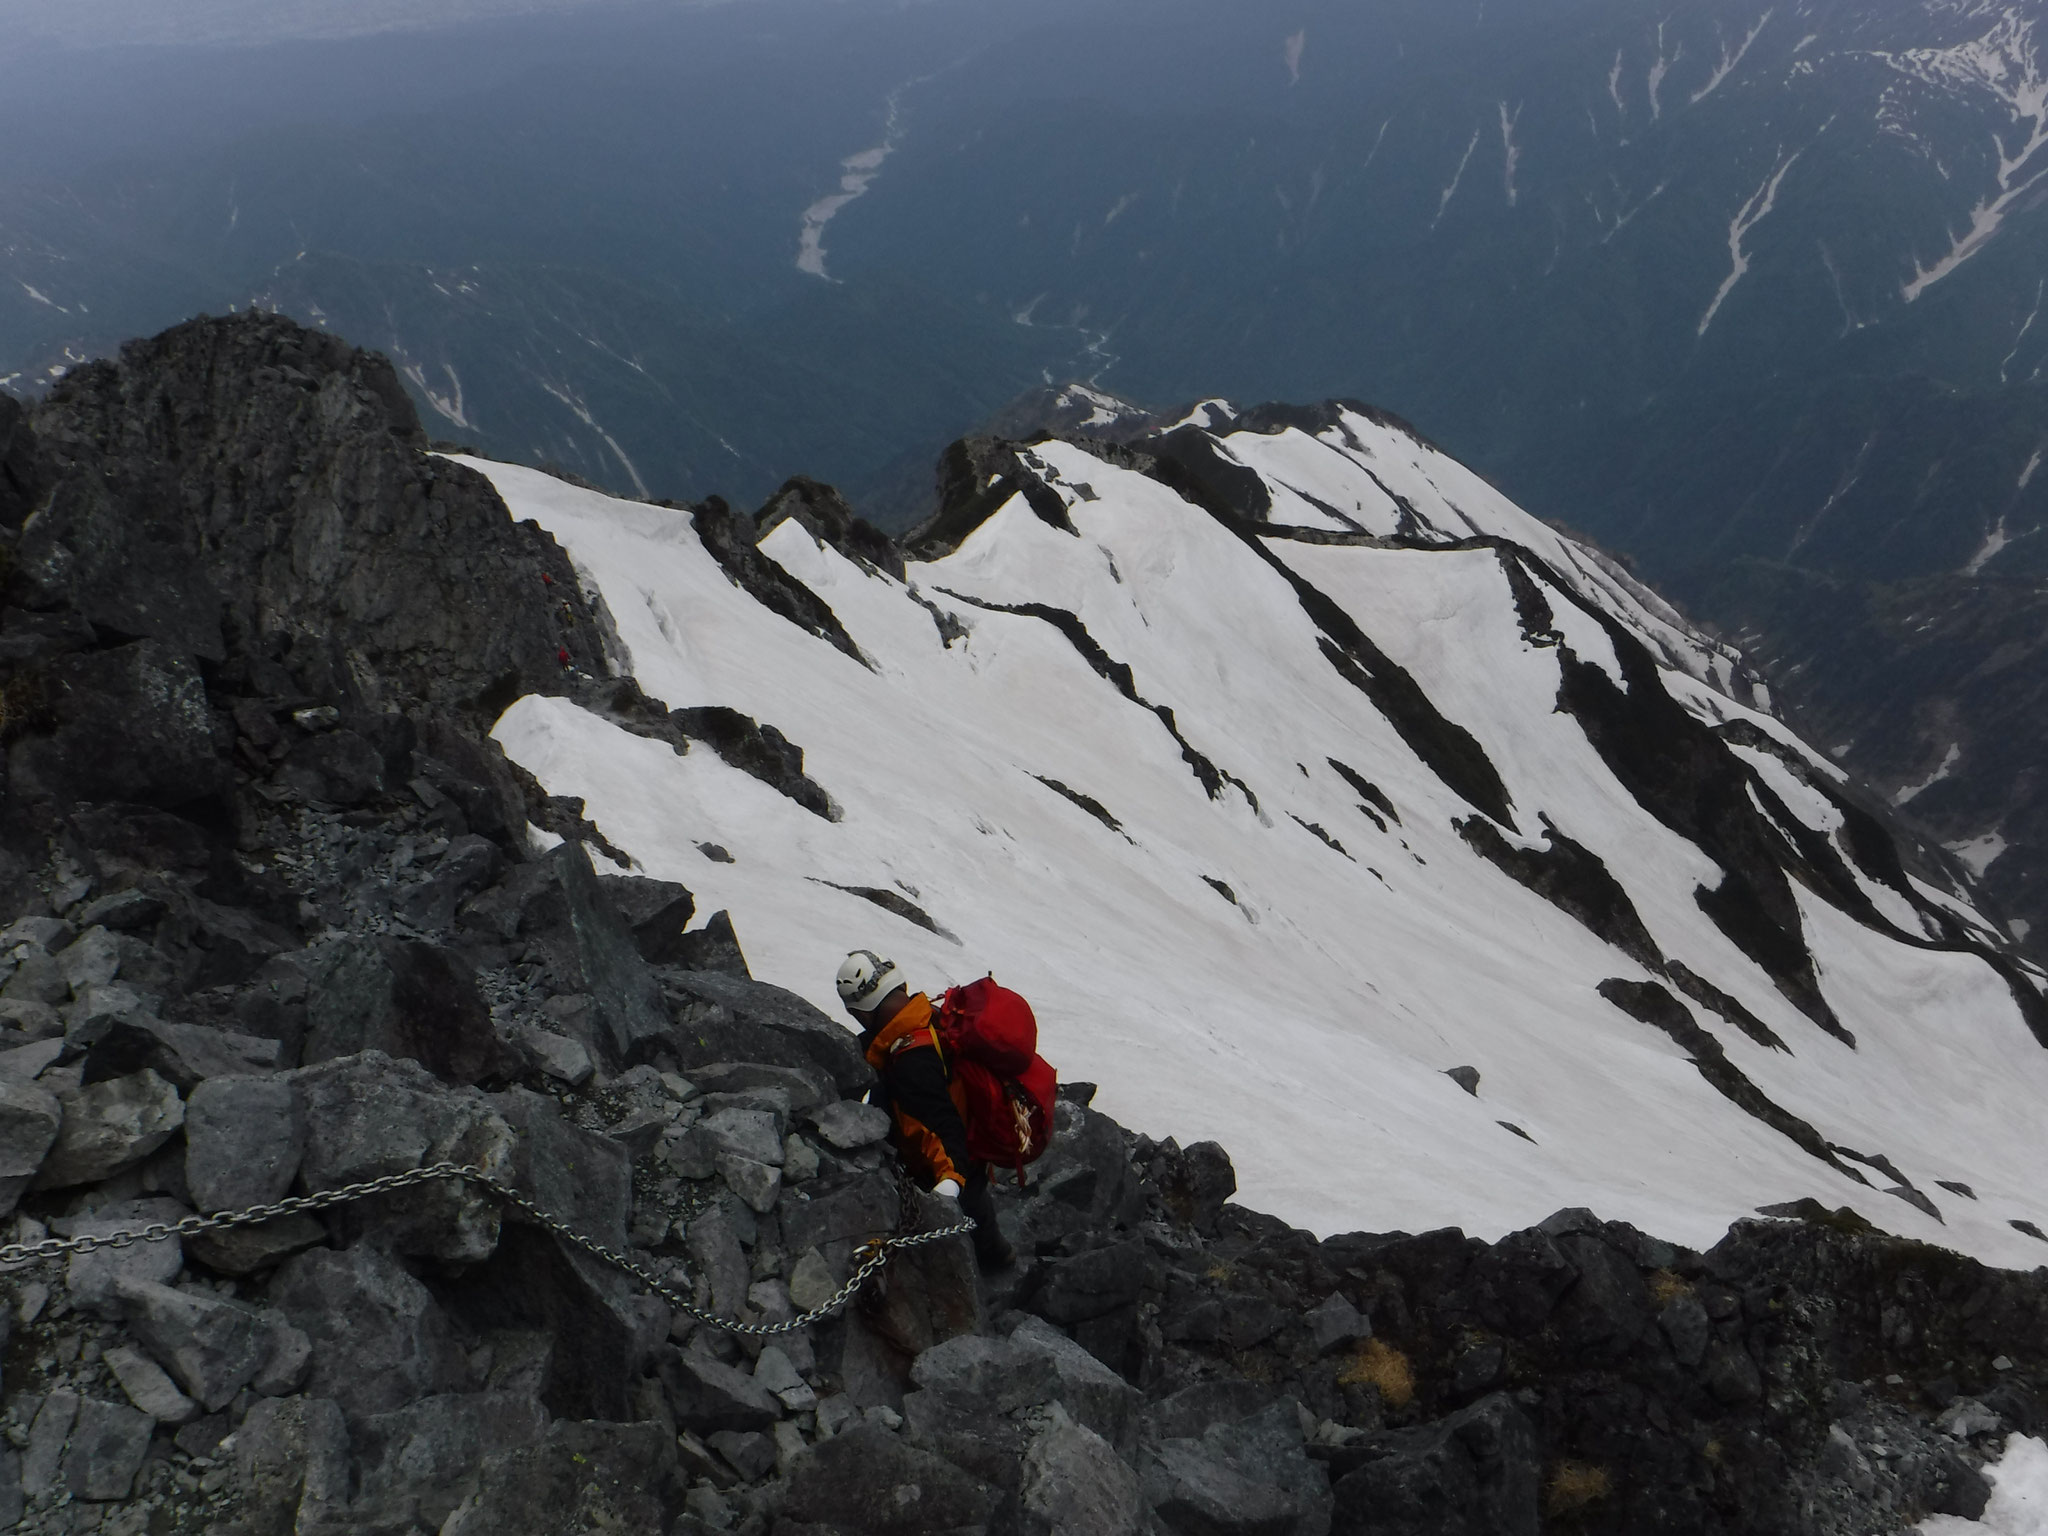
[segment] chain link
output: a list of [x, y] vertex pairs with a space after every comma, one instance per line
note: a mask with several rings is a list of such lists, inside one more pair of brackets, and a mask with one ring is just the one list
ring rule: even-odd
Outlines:
[[[437, 1181], [453, 1179], [476, 1185], [504, 1204], [512, 1206], [561, 1239], [637, 1280], [674, 1310], [727, 1332], [756, 1337], [774, 1336], [804, 1328], [838, 1311], [886, 1264], [892, 1251], [920, 1246], [973, 1231], [971, 1219], [930, 1230], [869, 1239], [855, 1252], [859, 1262], [845, 1283], [827, 1301], [795, 1318], [775, 1323], [750, 1323], [722, 1318], [685, 1299], [631, 1259], [585, 1236], [522, 1194], [475, 1167], [441, 1162], [370, 1180], [229, 1213], [186, 1217], [174, 1223], [155, 1223], [139, 1229], [0, 1246], [0, 1270], [28, 1263], [192, 1236], [266, 1222], [287, 1215], [304, 1214]], [[907, 1221], [911, 1205], [907, 1187], [902, 1207]]]

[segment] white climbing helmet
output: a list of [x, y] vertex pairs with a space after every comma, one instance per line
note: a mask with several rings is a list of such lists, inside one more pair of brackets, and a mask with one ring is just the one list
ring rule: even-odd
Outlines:
[[843, 1003], [851, 1010], [865, 1012], [887, 997], [898, 987], [908, 985], [894, 962], [870, 950], [857, 950], [848, 954], [838, 970], [836, 978], [837, 991]]

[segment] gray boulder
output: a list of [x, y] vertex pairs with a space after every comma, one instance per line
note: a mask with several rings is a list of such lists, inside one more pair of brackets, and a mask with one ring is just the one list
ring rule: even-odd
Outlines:
[[675, 964], [680, 957], [682, 936], [693, 914], [695, 903], [690, 891], [678, 883], [641, 877], [605, 874], [598, 877], [598, 883], [629, 930], [642, 957], [652, 965]]
[[949, 1398], [975, 1400], [994, 1413], [1005, 1413], [1054, 1400], [1063, 1385], [1051, 1352], [1021, 1348], [1011, 1340], [968, 1333], [939, 1343], [921, 1353], [911, 1365], [911, 1382], [919, 1388], [938, 1392]]
[[[60, 918], [44, 915], [29, 915], [18, 918], [0, 931], [0, 954], [7, 954], [25, 943], [53, 953], [67, 946], [77, 935], [77, 928], [70, 922]], [[87, 917], [87, 923], [97, 920]]]
[[764, 1214], [774, 1208], [780, 1193], [782, 1177], [780, 1168], [722, 1151], [716, 1156], [714, 1166], [720, 1178], [754, 1212]]
[[[181, 1239], [170, 1237], [158, 1242], [139, 1242], [125, 1248], [103, 1248], [70, 1258], [65, 1281], [75, 1304], [98, 1316], [118, 1315], [113, 1295], [115, 1281], [124, 1278], [169, 1285], [184, 1267]], [[171, 1224], [192, 1213], [175, 1201], [161, 1198], [118, 1202], [98, 1208], [89, 1216], [54, 1220], [52, 1230], [65, 1237], [109, 1235], [123, 1230], [136, 1231], [153, 1224]]]
[[811, 1118], [821, 1139], [829, 1145], [842, 1151], [851, 1151], [881, 1142], [888, 1135], [891, 1124], [889, 1114], [878, 1106], [850, 1101], [839, 1101], [820, 1108]]
[[1127, 1536], [1141, 1528], [1143, 1508], [1138, 1477], [1103, 1438], [1076, 1423], [1056, 1405], [1050, 1412], [1051, 1422], [1034, 1438], [1024, 1457], [1021, 1502], [1025, 1513], [1061, 1536]]
[[9, 1214], [37, 1174], [58, 1137], [62, 1116], [58, 1097], [31, 1083], [0, 1075], [0, 1215]]
[[670, 1021], [659, 983], [639, 950], [636, 940], [598, 880], [584, 844], [571, 841], [553, 851], [544, 861], [559, 889], [563, 924], [546, 936], [560, 991], [589, 995], [593, 1000], [593, 1037], [585, 1042], [614, 1070], [647, 1060], [668, 1046]]
[[1142, 1398], [1136, 1389], [1078, 1344], [1036, 1317], [1025, 1317], [1008, 1336], [1021, 1369], [1049, 1368], [1058, 1380], [1057, 1396], [1074, 1418], [1122, 1451], [1133, 1445]]
[[750, 978], [751, 972], [738, 939], [729, 911], [721, 910], [711, 914], [700, 928], [682, 934], [674, 945], [675, 963], [686, 970], [729, 975], [740, 978]]
[[201, 1415], [200, 1405], [180, 1391], [165, 1371], [140, 1351], [125, 1344], [105, 1350], [103, 1361], [135, 1408], [160, 1423], [178, 1426], [191, 1422]]
[[96, 988], [87, 1012], [88, 1027], [70, 1032], [70, 1039], [89, 1043], [83, 1070], [87, 1082], [152, 1070], [186, 1094], [209, 1078], [273, 1071], [279, 1066], [283, 1052], [281, 1041], [202, 1026], [165, 1021], [145, 1012], [125, 1007], [111, 1017], [89, 1012], [106, 988]]
[[396, 904], [401, 914], [420, 929], [439, 930], [452, 927], [459, 904], [492, 882], [502, 866], [502, 856], [493, 842], [472, 832], [456, 837], [436, 863], [427, 880], [402, 890]]
[[116, 1277], [111, 1286], [111, 1299], [130, 1331], [191, 1397], [211, 1412], [220, 1410], [263, 1369], [277, 1343], [272, 1330], [255, 1309], [198, 1288], [178, 1289], [148, 1281]]
[[83, 1397], [79, 1403], [65, 1456], [64, 1474], [67, 1487], [75, 1498], [101, 1502], [128, 1499], [138, 1472], [147, 1453], [156, 1422], [150, 1415], [126, 1406]]
[[44, 694], [49, 703], [50, 729], [18, 739], [9, 752], [10, 786], [14, 793], [174, 807], [219, 791], [227, 780], [227, 764], [218, 751], [203, 681], [192, 659], [152, 639], [117, 648], [64, 657], [49, 664], [44, 675]]
[[[98, 926], [120, 933], [132, 933], [153, 925], [165, 914], [166, 904], [160, 897], [138, 888], [129, 888], [94, 899], [78, 913], [78, 921], [85, 929]], [[0, 949], [5, 947], [5, 936], [0, 934]]]
[[49, 1003], [0, 996], [0, 1028], [9, 1031], [12, 1039], [25, 1042], [44, 1041], [64, 1034], [64, 1022], [56, 1008]]
[[796, 994], [766, 983], [713, 971], [687, 971], [664, 966], [660, 986], [676, 1016], [672, 1044], [679, 1066], [686, 1073], [710, 1063], [758, 1062], [823, 1072], [841, 1097], [863, 1096], [875, 1078], [862, 1055], [855, 1033]]
[[74, 996], [82, 996], [90, 986], [110, 984], [118, 979], [139, 990], [160, 993], [174, 985], [175, 973], [169, 960], [143, 940], [99, 926], [87, 927], [74, 941], [54, 956]]
[[501, 1536], [520, 1531], [653, 1533], [670, 1530], [683, 1506], [686, 1489], [678, 1464], [676, 1436], [662, 1423], [554, 1422], [538, 1445], [492, 1452], [483, 1460], [476, 1479], [477, 1489], [442, 1525], [438, 1536]]
[[67, 1049], [66, 1043], [60, 1037], [40, 1040], [0, 1050], [0, 1078], [8, 1078], [22, 1082], [31, 1082], [62, 1059]]
[[289, 1215], [250, 1225], [200, 1233], [187, 1240], [187, 1250], [206, 1267], [228, 1275], [245, 1275], [272, 1268], [289, 1255], [326, 1244], [329, 1234], [316, 1218], [306, 1215]]
[[294, 1397], [257, 1402], [234, 1434], [233, 1463], [240, 1492], [245, 1502], [245, 1528], [255, 1536], [288, 1536], [296, 1530], [312, 1532], [323, 1528], [323, 1516], [338, 1515], [349, 1496], [349, 1434], [341, 1407], [332, 1401]]
[[737, 1094], [752, 1090], [773, 1090], [781, 1095], [781, 1101], [789, 1111], [804, 1111], [833, 1100], [836, 1094], [828, 1077], [813, 1069], [746, 1062], [698, 1064], [690, 1069], [690, 1081], [704, 1094]]
[[0, 996], [10, 1001], [53, 1006], [65, 1002], [71, 995], [70, 984], [56, 960], [38, 946], [22, 946], [13, 952], [14, 970], [0, 989]]
[[343, 940], [321, 950], [308, 980], [306, 1060], [308, 1064], [371, 1050], [419, 1062], [444, 1082], [473, 1083], [487, 1076], [507, 1076], [517, 1067], [512, 1050], [499, 1039], [476, 982], [474, 968], [450, 951], [429, 942], [385, 937]]
[[463, 1385], [464, 1367], [444, 1314], [423, 1285], [381, 1250], [363, 1243], [344, 1251], [313, 1250], [286, 1260], [269, 1286], [269, 1300], [311, 1341], [312, 1363], [307, 1389], [312, 1396], [334, 1400], [353, 1418], [391, 1411], [427, 1395]]
[[35, 1498], [56, 1489], [62, 1468], [63, 1452], [79, 1409], [80, 1399], [74, 1392], [56, 1391], [44, 1398], [29, 1426], [28, 1444], [24, 1448], [21, 1467], [21, 1489], [30, 1498]]
[[37, 1188], [63, 1188], [100, 1180], [155, 1153], [183, 1125], [184, 1107], [175, 1087], [151, 1070], [91, 1084], [61, 1095], [62, 1125], [36, 1180]]
[[436, 1531], [457, 1507], [477, 1493], [479, 1473], [488, 1456], [537, 1444], [546, 1432], [547, 1418], [538, 1401], [523, 1392], [487, 1391], [476, 1394], [437, 1394], [391, 1412], [367, 1416], [352, 1426], [351, 1445], [358, 1470], [354, 1519], [398, 1526], [410, 1521]]
[[752, 1377], [708, 1357], [672, 1350], [663, 1362], [662, 1374], [671, 1410], [679, 1426], [700, 1432], [725, 1430], [748, 1431], [768, 1428], [781, 1416], [782, 1408], [776, 1397]]
[[1156, 1463], [1146, 1473], [1147, 1499], [1166, 1528], [1199, 1536], [1228, 1531], [1244, 1536], [1324, 1536], [1329, 1527], [1331, 1503], [1327, 1473], [1305, 1453], [1298, 1410], [1291, 1399], [1274, 1400], [1248, 1415], [1226, 1417], [1202, 1425], [1195, 1436], [1163, 1440]]
[[777, 1167], [781, 1165], [784, 1155], [782, 1136], [774, 1115], [766, 1110], [728, 1107], [719, 1109], [704, 1117], [694, 1129], [718, 1152], [727, 1153]]
[[1306, 1314], [1313, 1346], [1318, 1354], [1324, 1354], [1359, 1339], [1369, 1337], [1372, 1331], [1370, 1323], [1341, 1292], [1332, 1292], [1325, 1300]]
[[862, 1177], [824, 1196], [807, 1200], [786, 1199], [781, 1214], [785, 1247], [794, 1252], [844, 1241], [859, 1241], [894, 1231], [901, 1203], [894, 1180], [878, 1172]]
[[235, 1210], [279, 1200], [291, 1189], [307, 1144], [304, 1113], [292, 1083], [278, 1078], [220, 1077], [207, 1080], [194, 1089], [186, 1105], [186, 1180], [195, 1204], [204, 1212]]
[[[480, 1094], [450, 1091], [420, 1064], [370, 1053], [325, 1063], [291, 1074], [307, 1136], [299, 1176], [309, 1193], [446, 1161], [506, 1174], [515, 1158], [514, 1132]], [[335, 1220], [349, 1242], [366, 1235], [398, 1254], [450, 1263], [479, 1263], [494, 1251], [501, 1229], [497, 1202], [463, 1181], [445, 1178], [341, 1210]]]
[[[514, 1133], [509, 1153], [510, 1165], [501, 1176], [515, 1189], [531, 1198], [544, 1210], [569, 1222], [576, 1230], [615, 1250], [624, 1248], [632, 1207], [632, 1163], [619, 1142], [571, 1122], [554, 1099], [522, 1088], [491, 1096], [486, 1103]], [[526, 1220], [515, 1212], [507, 1214], [510, 1221]]]
[[594, 1064], [588, 1048], [577, 1039], [545, 1029], [531, 1026], [515, 1030], [510, 1036], [511, 1042], [530, 1068], [571, 1087], [579, 1087], [590, 1079], [594, 1072]]
[[722, 1207], [714, 1206], [687, 1222], [685, 1241], [695, 1269], [708, 1282], [712, 1309], [727, 1317], [737, 1317], [746, 1302], [750, 1283], [750, 1266], [730, 1217]]
[[1496, 1393], [1435, 1424], [1384, 1436], [1373, 1446], [1376, 1456], [1335, 1484], [1331, 1536], [1535, 1536], [1540, 1529], [1539, 1496], [1541, 1465], [1534, 1427], [1509, 1396]]
[[935, 1455], [912, 1446], [874, 1424], [862, 1424], [815, 1445], [793, 1462], [782, 1510], [784, 1520], [843, 1532], [850, 1536], [935, 1536], [984, 1527], [999, 1506], [998, 1491]]
[[63, 1032], [67, 1042], [79, 1047], [89, 1047], [115, 1026], [127, 1021], [155, 1018], [161, 999], [125, 983], [90, 983], [62, 1008]]
[[1157, 1264], [1142, 1239], [1131, 1239], [1086, 1252], [1050, 1266], [1047, 1279], [1031, 1303], [1032, 1310], [1055, 1322], [1069, 1325], [1104, 1316], [1135, 1304]]

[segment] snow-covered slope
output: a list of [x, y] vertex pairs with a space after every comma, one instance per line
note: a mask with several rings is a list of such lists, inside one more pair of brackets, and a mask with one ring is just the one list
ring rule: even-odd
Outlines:
[[[2048, 1244], [2012, 1223], [2048, 1224], [2048, 1053], [2039, 986], [1962, 894], [1914, 879], [1831, 766], [1778, 723], [1740, 664], [1604, 559], [1538, 522], [1396, 423], [1359, 408], [1241, 415], [1216, 402], [1176, 429], [1123, 450], [1049, 441], [994, 457], [899, 577], [786, 519], [758, 547], [776, 564], [731, 577], [687, 512], [616, 500], [528, 470], [475, 460], [512, 508], [557, 535], [610, 607], [625, 671], [670, 709], [725, 706], [784, 733], [834, 812], [823, 816], [700, 744], [683, 755], [604, 708], [533, 696], [505, 713], [497, 737], [553, 793], [584, 797], [590, 819], [646, 873], [686, 883], [704, 911], [728, 907], [755, 973], [832, 1007], [831, 971], [850, 946], [884, 949], [930, 988], [992, 972], [1037, 1005], [1047, 1056], [1120, 1118], [1160, 1136], [1225, 1140], [1249, 1202], [1320, 1232], [1459, 1225], [1490, 1238], [1572, 1204], [1701, 1245], [1756, 1207], [1808, 1197], [2008, 1266], [2042, 1263]], [[1478, 1070], [1476, 1095], [1445, 1072]]]

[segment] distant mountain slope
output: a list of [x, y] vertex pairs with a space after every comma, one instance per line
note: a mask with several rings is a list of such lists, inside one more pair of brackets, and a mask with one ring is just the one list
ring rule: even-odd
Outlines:
[[[1626, 552], [1677, 601], [1795, 665], [1782, 690], [1858, 774], [1897, 798], [1953, 762], [1943, 796], [1912, 801], [1946, 843], [1992, 859], [1986, 888], [2036, 935], [2048, 932], [2048, 860], [2035, 775], [2048, 727], [2001, 657], [2036, 640], [2020, 617], [2048, 550], [2048, 395], [2041, 198], [2048, 195], [2048, 77], [2041, 0], [1696, 0], [1649, 13], [1633, 0], [1476, 0], [1360, 6], [1345, 0], [1042, 0], [1029, 7], [752, 0], [707, 8], [605, 4], [484, 20], [460, 6], [429, 30], [244, 47], [42, 51], [0, 69], [0, 131], [17, 151], [0, 175], [0, 386], [27, 390], [119, 342], [200, 309], [269, 304], [390, 350], [437, 434], [512, 461], [550, 461], [625, 494], [758, 502], [792, 472], [829, 478], [890, 528], [923, 515], [934, 455], [1022, 391], [1078, 379], [1159, 408], [1214, 389], [1242, 399], [1358, 396], [1397, 408], [1534, 511]], [[1892, 653], [1817, 627], [1800, 591], [1874, 611], [1921, 584], [1947, 612], [1974, 611], [1916, 705], [1900, 709]]]
[[624, 503], [515, 466], [469, 461], [566, 547], [616, 627], [612, 661], [639, 685], [515, 704], [495, 735], [551, 792], [584, 798], [592, 821], [643, 869], [730, 910], [756, 973], [828, 1005], [837, 949], [879, 945], [931, 986], [993, 971], [1038, 1003], [1048, 1051], [1069, 1075], [1101, 1082], [1104, 1105], [1185, 1140], [1234, 1129], [1246, 1197], [1321, 1230], [1444, 1223], [1503, 1233], [1563, 1204], [1587, 1204], [1698, 1241], [1755, 1207], [1810, 1197], [2007, 1265], [2038, 1263], [2040, 1105], [2048, 1083], [2044, 979], [1972, 905], [1961, 872], [1912, 854], [1836, 768], [1781, 725], [1739, 656], [1694, 631], [1613, 563], [1541, 524], [1393, 420], [1359, 407], [1238, 412], [1212, 401], [1179, 426], [1126, 445], [969, 440], [947, 455], [947, 504], [898, 558], [815, 489], [779, 498], [763, 530], [715, 505], [687, 511]]

